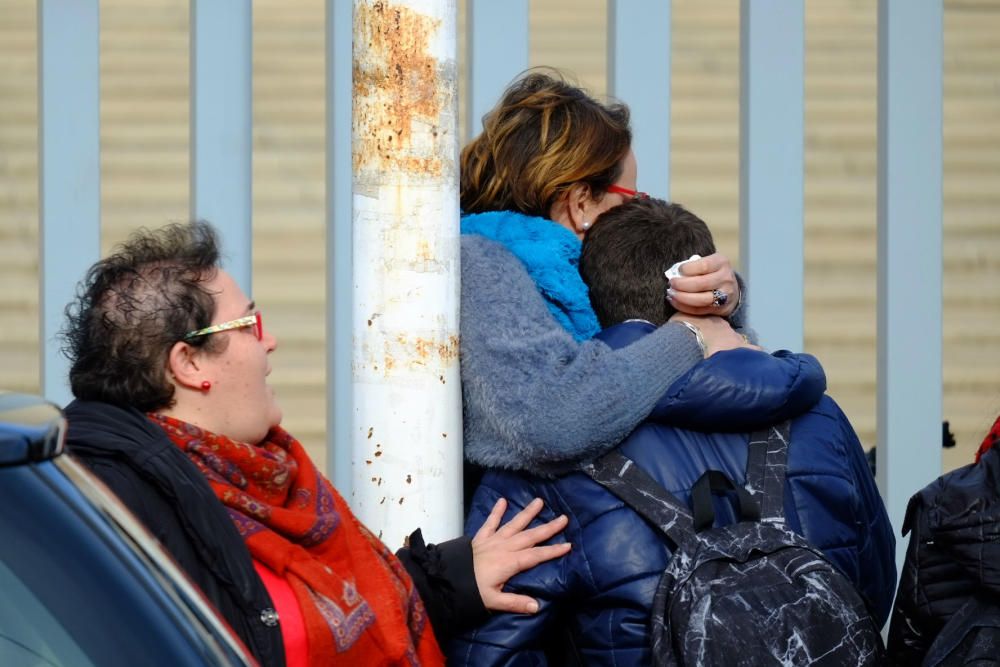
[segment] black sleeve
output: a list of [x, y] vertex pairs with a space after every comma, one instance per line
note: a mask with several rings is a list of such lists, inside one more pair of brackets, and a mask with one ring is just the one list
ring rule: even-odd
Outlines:
[[451, 638], [484, 622], [489, 616], [478, 591], [473, 564], [471, 541], [469, 537], [461, 537], [439, 544], [425, 544], [421, 531], [417, 529], [408, 539], [408, 546], [399, 550], [396, 554], [410, 575], [423, 601], [438, 643], [443, 644]]

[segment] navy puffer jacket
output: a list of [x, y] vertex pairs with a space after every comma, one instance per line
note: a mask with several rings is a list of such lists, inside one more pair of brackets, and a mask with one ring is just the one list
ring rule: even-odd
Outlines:
[[[826, 380], [817, 361], [809, 355], [736, 350], [716, 354], [678, 379], [655, 411], [619, 448], [681, 500], [688, 502], [692, 485], [706, 469], [721, 470], [738, 482], [744, 481], [749, 430], [793, 417], [784, 510], [790, 526], [820, 548], [858, 587], [881, 624], [887, 618], [895, 584], [894, 535], [857, 436], [836, 403], [823, 395]], [[566, 513], [570, 524], [557, 539], [572, 542], [573, 548], [568, 556], [542, 564], [511, 579], [506, 589], [534, 596], [541, 605], [536, 615], [501, 614], [448, 646], [449, 665], [542, 665], [547, 664], [650, 665], [648, 622], [653, 592], [671, 554], [667, 540], [618, 499], [580, 472], [551, 480], [503, 471], [489, 471], [476, 492], [467, 522], [468, 532], [479, 527], [498, 497], [509, 499], [508, 518], [537, 496], [545, 501], [541, 522]], [[625, 345], [653, 329], [650, 324], [630, 322], [606, 330], [601, 336], [613, 347]], [[723, 500], [715, 510], [718, 523], [732, 522], [734, 514]], [[606, 410], [609, 406], [592, 405], [592, 410]], [[693, 430], [670, 426], [680, 422]], [[747, 378], [757, 382], [747, 389]]]

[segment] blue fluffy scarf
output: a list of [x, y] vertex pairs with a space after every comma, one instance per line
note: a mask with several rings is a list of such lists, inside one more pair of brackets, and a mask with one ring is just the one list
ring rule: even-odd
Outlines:
[[464, 234], [478, 234], [500, 243], [522, 262], [556, 320], [578, 341], [589, 339], [601, 329], [590, 304], [587, 287], [578, 271], [579, 261], [582, 245], [579, 239], [568, 229], [550, 220], [509, 211], [496, 211], [462, 216], [460, 231]]

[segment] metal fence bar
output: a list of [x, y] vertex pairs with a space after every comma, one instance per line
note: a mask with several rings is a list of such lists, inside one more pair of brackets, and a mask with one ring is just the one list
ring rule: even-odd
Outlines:
[[191, 161], [190, 210], [192, 218], [210, 221], [220, 232], [225, 253], [224, 266], [247, 294], [252, 294], [251, 270], [252, 260], [252, 181], [251, 164], [252, 142], [252, 6], [250, 0], [190, 0], [190, 93]]
[[670, 189], [671, 21], [671, 0], [609, 0], [608, 5], [608, 93], [630, 105], [634, 139], [633, 148], [639, 167], [639, 189], [669, 199]]
[[480, 133], [482, 116], [492, 108], [508, 84], [522, 71], [528, 67], [529, 57], [529, 0], [507, 0], [500, 2], [493, 0], [468, 0], [466, 55], [468, 66], [468, 80], [467, 111], [463, 129], [463, 136], [466, 140]]
[[[878, 347], [877, 467], [879, 484], [894, 527], [901, 528], [908, 497], [941, 474], [942, 361], [942, 62], [943, 48], [941, 0], [879, 0], [878, 11], [878, 295], [877, 317]], [[897, 544], [897, 562], [901, 564], [906, 541]]]
[[326, 0], [326, 137], [327, 297], [327, 430], [328, 474], [344, 497], [350, 499], [353, 486], [351, 463], [351, 440], [353, 413], [352, 376], [352, 301], [353, 297], [352, 218], [352, 175], [351, 148], [353, 3], [337, 0]]
[[[384, 3], [327, 1], [329, 257], [332, 475], [342, 489], [363, 486], [361, 515], [373, 525], [385, 526], [390, 543], [416, 524], [433, 525], [445, 534], [459, 531], [461, 426], [457, 357], [457, 195], [454, 0], [426, 0], [399, 5], [407, 40], [388, 41], [358, 71], [370, 73], [394, 61], [413, 73], [415, 57], [428, 63], [434, 76], [419, 93], [395, 85], [386, 69], [378, 86], [352, 100], [354, 62], [347, 60], [353, 11], [358, 8], [371, 20]], [[941, 413], [942, 1], [879, 0], [879, 267], [878, 282], [879, 482], [895, 526], [899, 527], [908, 496], [939, 474]], [[768, 347], [802, 348], [803, 8], [802, 0], [741, 1], [741, 237], [744, 267], [755, 293], [753, 320]], [[55, 337], [77, 280], [100, 253], [99, 3], [95, 0], [38, 0], [39, 180], [41, 271], [42, 392], [54, 402], [67, 403], [66, 368]], [[247, 0], [191, 0], [191, 213], [216, 223], [225, 238], [229, 270], [250, 291], [251, 241], [251, 3]], [[670, 4], [639, 0], [611, 3], [610, 87], [633, 107], [644, 179], [650, 189], [669, 188], [669, 41]], [[476, 121], [528, 61], [528, 2], [469, 1], [470, 117]], [[355, 108], [352, 162], [348, 163], [348, 113]], [[664, 85], [650, 86], [650, 48], [656, 48], [654, 78]], [[369, 438], [368, 422], [386, 430]], [[356, 295], [349, 288], [356, 280], [365, 284]], [[376, 99], [390, 112], [373, 112]], [[418, 441], [435, 432], [435, 442]]]
[[394, 549], [417, 526], [422, 526], [431, 542], [459, 533], [462, 527], [462, 422], [458, 356], [459, 238], [456, 32], [457, 11], [454, 0], [399, 0], [391, 5], [373, 0], [355, 0], [353, 150], [354, 343], [353, 504], [360, 518]]
[[803, 221], [804, 9], [802, 0], [741, 0], [740, 214], [741, 265], [755, 298], [751, 310], [751, 323], [766, 348], [799, 351], [803, 348]]
[[74, 295], [77, 282], [100, 254], [100, 226], [99, 7], [98, 0], [38, 0], [39, 191], [41, 262], [39, 293], [42, 391], [46, 398], [60, 405], [68, 403], [71, 397], [67, 382], [68, 362], [60, 352], [56, 335], [63, 325], [64, 308]]

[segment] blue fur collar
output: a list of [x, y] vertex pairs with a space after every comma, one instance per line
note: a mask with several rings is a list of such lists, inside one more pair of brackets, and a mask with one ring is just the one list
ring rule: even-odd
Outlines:
[[461, 233], [466, 234], [478, 234], [500, 243], [519, 259], [527, 270], [557, 321], [578, 341], [589, 339], [599, 332], [599, 324], [590, 304], [587, 287], [578, 271], [581, 243], [571, 231], [550, 220], [509, 211], [497, 211], [477, 214], [464, 215], [461, 220]]

